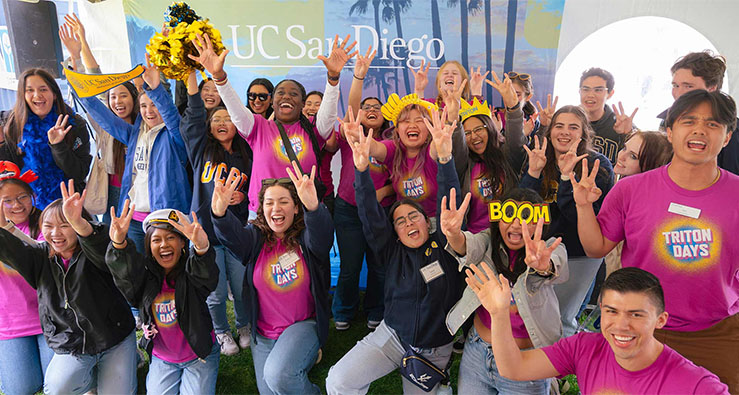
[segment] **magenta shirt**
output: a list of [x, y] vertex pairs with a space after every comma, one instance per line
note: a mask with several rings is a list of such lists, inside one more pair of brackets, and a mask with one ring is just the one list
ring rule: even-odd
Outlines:
[[[327, 188], [325, 196], [333, 195], [334, 190], [333, 177], [331, 167], [331, 163], [334, 156], [337, 152], [329, 152], [325, 150], [321, 153], [320, 178], [321, 180]], [[304, 169], [305, 171], [309, 171], [308, 169]]]
[[[512, 294], [511, 296], [510, 318], [513, 337], [516, 338], [525, 339], [529, 338], [529, 335], [523, 320], [518, 311], [515, 299]], [[488, 311], [483, 306], [479, 306], [476, 312], [481, 321], [482, 324], [489, 329], [491, 328], [491, 317]], [[514, 250], [509, 252], [509, 261], [512, 270], [518, 251]]]
[[152, 305], [152, 312], [156, 328], [158, 332], [153, 338], [153, 349], [152, 354], [158, 358], [171, 363], [180, 363], [195, 360], [197, 356], [192, 349], [184, 335], [178, 323], [175, 305], [175, 289], [169, 286], [165, 279], [163, 282], [161, 290], [155, 299]]
[[[722, 169], [719, 181], [703, 191], [691, 191], [680, 188], [670, 179], [666, 166], [651, 171], [627, 177], [618, 182], [606, 197], [597, 218], [604, 236], [614, 242], [624, 241], [621, 259], [623, 267], [639, 267], [657, 276], [663, 286], [667, 312], [669, 316], [665, 329], [680, 331], [698, 331], [709, 327], [739, 312], [739, 244], [734, 240], [739, 231], [739, 207], [736, 202], [739, 189], [739, 177]], [[689, 212], [699, 210], [698, 219], [673, 212], [676, 207], [687, 207]]]
[[[356, 199], [355, 190], [353, 185], [355, 178], [355, 166], [353, 160], [353, 154], [350, 146], [345, 138], [339, 135], [338, 140], [342, 166], [341, 165], [340, 181], [338, 189], [338, 197], [355, 207], [356, 205]], [[375, 190], [379, 189], [385, 186], [390, 174], [387, 167], [371, 156], [369, 166], [370, 174]], [[394, 202], [394, 197], [387, 197], [380, 203], [384, 207], [388, 207]]]
[[300, 249], [286, 248], [278, 238], [274, 248], [263, 247], [257, 259], [253, 274], [253, 280], [259, 303], [259, 315], [257, 319], [257, 325], [260, 335], [270, 339], [278, 339], [284, 330], [294, 323], [315, 317], [315, 302], [310, 289], [310, 275], [304, 258]]
[[468, 231], [476, 234], [490, 227], [489, 212], [489, 203], [495, 199], [496, 194], [500, 194], [500, 191], [493, 191], [490, 178], [484, 176], [485, 165], [481, 162], [476, 162], [470, 170], [470, 185], [471, 199], [467, 216], [468, 226]]
[[[38, 302], [36, 290], [31, 287], [19, 273], [10, 267], [1, 262], [0, 264], [0, 340], [6, 340], [29, 336], [34, 336], [42, 333], [38, 310]], [[28, 221], [15, 225], [19, 230], [30, 236]], [[43, 241], [43, 236], [40, 232], [36, 240]]]
[[[432, 159], [430, 153], [430, 145], [429, 145], [414, 158], [405, 158], [403, 162], [401, 173], [397, 181], [393, 183], [393, 187], [396, 193], [397, 200], [408, 198], [414, 200], [422, 206], [427, 216], [431, 218], [436, 217], [437, 211], [437, 178], [438, 168], [435, 160]], [[386, 140], [381, 142], [387, 149], [387, 154], [385, 159], [382, 163], [392, 172], [393, 158], [398, 148], [392, 140]], [[425, 159], [424, 166], [414, 174], [410, 174], [416, 162], [422, 155]]]
[[601, 333], [587, 333], [583, 332], [560, 340], [553, 345], [541, 348], [561, 377], [571, 374], [576, 374], [580, 391], [585, 394], [728, 394], [728, 388], [719, 381], [718, 377], [704, 368], [697, 366], [666, 345], [653, 364], [639, 371], [628, 371], [619, 365], [610, 346]]
[[[274, 121], [268, 120], [260, 115], [254, 114], [254, 125], [248, 136], [240, 132], [254, 152], [254, 159], [249, 187], [249, 210], [256, 212], [259, 204], [258, 197], [262, 180], [266, 178], [275, 178], [288, 177], [285, 167], [293, 168], [283, 146], [279, 130]], [[311, 167], [317, 164], [310, 137], [297, 121], [290, 125], [282, 124], [291, 143], [293, 150], [304, 172], [310, 175]], [[326, 142], [315, 129], [314, 130], [319, 146], [319, 151]], [[311, 122], [314, 117], [310, 117]]]

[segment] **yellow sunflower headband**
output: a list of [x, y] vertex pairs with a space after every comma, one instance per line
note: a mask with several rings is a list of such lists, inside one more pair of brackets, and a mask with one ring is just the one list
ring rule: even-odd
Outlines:
[[430, 116], [434, 109], [438, 110], [438, 106], [435, 104], [419, 98], [417, 94], [410, 94], [405, 96], [401, 99], [397, 94], [393, 93], [389, 97], [386, 103], [382, 106], [381, 111], [384, 118], [396, 125], [397, 125], [397, 119], [403, 108], [409, 105], [416, 104], [421, 106], [427, 110]]

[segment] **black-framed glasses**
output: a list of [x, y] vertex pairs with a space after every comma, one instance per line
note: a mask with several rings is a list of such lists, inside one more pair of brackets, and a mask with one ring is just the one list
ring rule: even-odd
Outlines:
[[411, 212], [405, 216], [401, 216], [395, 219], [393, 222], [394, 227], [399, 228], [406, 226], [408, 220], [412, 223], [416, 223], [421, 221], [420, 220], [424, 217], [420, 212], [416, 210]]
[[286, 177], [281, 177], [283, 178], [266, 178], [262, 180], [262, 186], [284, 185], [291, 185], [292, 183], [291, 179]]
[[522, 81], [526, 81], [530, 79], [531, 78], [530, 74], [524, 73], [518, 73], [514, 71], [511, 71], [507, 74], [510, 79], [515, 79], [517, 78]]
[[259, 93], [249, 92], [247, 95], [248, 99], [253, 101], [256, 100], [265, 101], [269, 98], [269, 94], [267, 93]]
[[31, 195], [29, 194], [23, 194], [19, 195], [14, 198], [6, 198], [2, 200], [3, 205], [7, 208], [11, 208], [13, 207], [15, 202], [19, 204], [24, 205], [30, 202], [31, 200]]
[[372, 105], [366, 104], [362, 106], [361, 109], [366, 112], [374, 110], [375, 111], [381, 111], [381, 107], [383, 107], [379, 104]]
[[469, 137], [473, 134], [480, 136], [484, 135], [484, 134], [487, 130], [485, 126], [481, 125], [476, 127], [471, 130], [465, 130], [463, 134], [467, 137]]

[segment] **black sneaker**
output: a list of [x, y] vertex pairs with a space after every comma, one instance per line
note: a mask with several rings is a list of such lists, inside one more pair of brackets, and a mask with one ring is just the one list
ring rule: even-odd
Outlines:
[[349, 329], [350, 328], [350, 324], [349, 322], [341, 321], [335, 321], [335, 327], [337, 331], [345, 331]]

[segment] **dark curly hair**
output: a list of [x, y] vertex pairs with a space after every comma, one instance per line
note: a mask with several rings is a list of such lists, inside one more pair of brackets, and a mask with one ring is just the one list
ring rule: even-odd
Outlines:
[[270, 250], [275, 246], [277, 239], [274, 232], [269, 226], [266, 219], [263, 206], [265, 193], [268, 188], [279, 186], [288, 190], [292, 199], [294, 204], [298, 207], [298, 212], [295, 216], [292, 224], [285, 233], [282, 241], [285, 246], [292, 248], [298, 248], [299, 244], [298, 237], [305, 228], [304, 217], [304, 208], [300, 200], [295, 187], [292, 183], [277, 183], [266, 185], [263, 184], [258, 194], [259, 206], [257, 210], [257, 217], [250, 222], [259, 229], [265, 238], [265, 246]]

